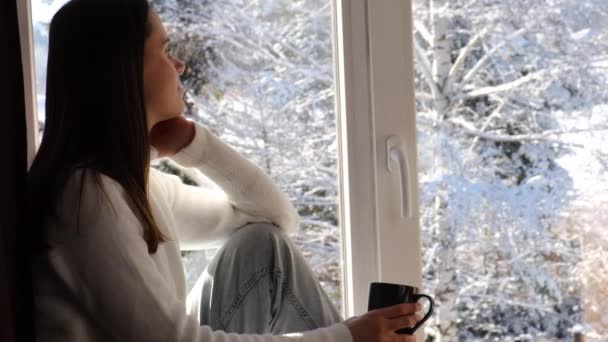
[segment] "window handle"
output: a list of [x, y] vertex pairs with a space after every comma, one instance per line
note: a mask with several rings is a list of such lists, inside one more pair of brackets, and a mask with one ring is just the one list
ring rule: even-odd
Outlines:
[[409, 165], [407, 156], [405, 152], [405, 144], [403, 139], [400, 136], [394, 135], [387, 138], [387, 167], [390, 173], [398, 172], [400, 183], [401, 207], [401, 214], [402, 218], [411, 218], [411, 207], [409, 197], [410, 192], [409, 173]]

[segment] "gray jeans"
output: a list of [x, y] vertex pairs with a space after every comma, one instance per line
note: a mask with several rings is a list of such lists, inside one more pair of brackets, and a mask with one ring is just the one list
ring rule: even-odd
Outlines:
[[244, 226], [231, 235], [197, 281], [188, 298], [188, 312], [198, 318], [201, 325], [208, 325], [214, 330], [238, 333], [261, 334], [279, 334], [311, 330], [342, 321], [342, 318], [332, 304], [300, 252], [294, 244], [280, 229], [268, 223], [255, 223]]

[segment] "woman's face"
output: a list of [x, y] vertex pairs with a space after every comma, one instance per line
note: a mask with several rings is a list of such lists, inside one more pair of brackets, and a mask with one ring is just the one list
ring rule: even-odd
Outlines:
[[151, 33], [145, 41], [144, 50], [143, 76], [144, 86], [144, 99], [149, 131], [156, 123], [181, 115], [184, 110], [185, 106], [183, 99], [183, 91], [179, 77], [184, 71], [184, 64], [179, 60], [172, 56], [168, 51], [168, 37], [159, 17], [153, 10], [149, 10], [148, 18], [151, 29]]

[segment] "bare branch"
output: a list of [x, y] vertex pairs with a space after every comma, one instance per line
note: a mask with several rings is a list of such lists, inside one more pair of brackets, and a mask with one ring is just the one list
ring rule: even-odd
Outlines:
[[433, 38], [432, 34], [430, 32], [423, 23], [417, 20], [415, 21], [414, 22], [414, 27], [416, 30], [430, 47], [431, 43], [432, 45]]
[[417, 65], [420, 67], [421, 71], [426, 82], [430, 87], [433, 99], [437, 99], [440, 95], [441, 91], [438, 86], [435, 82], [432, 75], [431, 68], [430, 64], [425, 54], [424, 55], [424, 50], [420, 46], [414, 38], [414, 44], [416, 56]]
[[[448, 120], [449, 123], [459, 127], [467, 134], [478, 137], [481, 139], [498, 142], [513, 142], [536, 141], [542, 141], [564, 145], [572, 146], [580, 148], [584, 148], [584, 146], [579, 144], [565, 142], [559, 139], [549, 138], [552, 136], [574, 133], [574, 131], [549, 131], [541, 133], [510, 135], [500, 135], [483, 132], [478, 129], [471, 123], [459, 118], [453, 118]], [[591, 129], [585, 132], [597, 131], [598, 129]], [[608, 130], [608, 128], [600, 128], [599, 130]], [[581, 132], [579, 129], [577, 132]]]
[[546, 71], [542, 70], [527, 75], [513, 81], [504, 83], [496, 86], [491, 86], [479, 88], [463, 94], [456, 96], [456, 100], [464, 100], [482, 96], [485, 96], [508, 91], [513, 90], [517, 88], [523, 84], [537, 78]]
[[481, 37], [485, 35], [487, 31], [487, 28], [484, 28], [472, 38], [469, 41], [466, 46], [461, 49], [459, 54], [456, 60], [450, 69], [447, 84], [450, 85], [453, 83], [456, 74], [461, 67], [473, 48], [481, 38]]
[[[487, 128], [492, 120], [500, 115], [500, 113], [506, 104], [506, 102], [505, 101], [501, 101], [497, 107], [488, 117], [480, 129], [481, 132], [484, 132]], [[476, 136], [470, 146], [468, 150], [471, 151], [477, 143], [481, 137], [477, 136]]]
[[463, 78], [463, 83], [468, 83], [490, 59], [490, 58], [497, 50], [501, 48], [509, 41], [517, 37], [522, 35], [528, 31], [528, 28], [522, 28], [510, 35], [503, 41], [494, 47], [483, 56], [469, 71]]
[[434, 99], [433, 95], [422, 91], [416, 91], [415, 96], [417, 100], [429, 101], [433, 101]]

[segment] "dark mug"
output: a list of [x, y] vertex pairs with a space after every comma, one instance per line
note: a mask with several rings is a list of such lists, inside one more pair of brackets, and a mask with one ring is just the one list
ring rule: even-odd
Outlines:
[[412, 286], [396, 284], [376, 282], [371, 282], [370, 287], [369, 294], [368, 311], [382, 308], [404, 303], [415, 303], [422, 298], [426, 298], [430, 304], [428, 311], [420, 321], [415, 325], [413, 327], [400, 329], [395, 332], [399, 334], [406, 334], [411, 335], [430, 318], [434, 309], [434, 301], [430, 296], [418, 293], [418, 288]]

